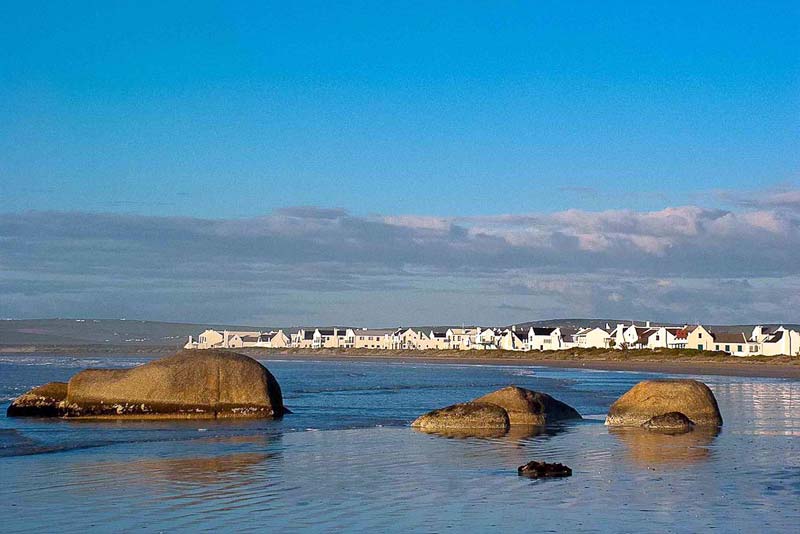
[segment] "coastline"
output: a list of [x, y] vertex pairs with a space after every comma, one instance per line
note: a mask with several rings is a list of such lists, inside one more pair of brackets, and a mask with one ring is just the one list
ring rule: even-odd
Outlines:
[[[380, 362], [491, 365], [529, 365], [546, 367], [691, 375], [708, 375], [800, 379], [800, 358], [783, 356], [746, 358], [684, 350], [641, 350], [615, 351], [600, 349], [579, 349], [539, 352], [426, 350], [314, 349], [286, 348], [282, 349], [242, 348], [230, 350], [258, 358], [306, 361], [322, 360], [337, 361], [350, 361], [354, 360]], [[12, 346], [0, 346], [0, 356], [27, 356], [39, 354], [71, 356], [75, 358], [141, 356], [163, 357], [176, 351], [176, 347], [158, 346], [91, 345], [66, 345], [48, 346], [38, 345]]]

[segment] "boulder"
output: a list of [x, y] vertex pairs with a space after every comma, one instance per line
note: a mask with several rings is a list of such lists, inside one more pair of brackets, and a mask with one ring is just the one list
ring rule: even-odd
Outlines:
[[41, 386], [36, 387], [20, 396], [15, 399], [7, 409], [7, 416], [12, 417], [58, 417], [65, 414], [65, 403], [67, 395], [67, 383], [61, 382], [52, 382]]
[[186, 351], [133, 368], [121, 370], [93, 369], [82, 371], [72, 377], [66, 387], [63, 416], [74, 417], [191, 418], [233, 418], [240, 417], [259, 418], [280, 417], [285, 413], [279, 384], [268, 370], [254, 359], [232, 352], [212, 350]]
[[458, 404], [435, 410], [421, 416], [414, 421], [411, 426], [424, 431], [440, 431], [474, 429], [498, 429], [506, 432], [509, 427], [509, 417], [505, 410], [497, 405], [472, 402]]
[[646, 429], [658, 432], [674, 434], [689, 432], [693, 429], [694, 423], [682, 413], [678, 412], [670, 412], [665, 414], [653, 417], [641, 425]]
[[532, 461], [518, 468], [518, 474], [521, 476], [526, 476], [532, 478], [544, 478], [565, 477], [572, 476], [572, 469], [560, 463], [551, 463]]
[[507, 412], [511, 425], [542, 425], [562, 420], [581, 419], [580, 414], [570, 406], [546, 394], [514, 386], [510, 386], [483, 396], [472, 401], [476, 403], [487, 403], [499, 406]]
[[664, 379], [662, 380], [649, 380], [638, 383], [615, 402], [610, 409], [604, 424], [611, 426], [640, 426], [652, 418], [672, 412], [681, 412], [697, 426], [722, 426], [722, 420], [716, 400], [708, 386], [695, 380], [685, 379]]

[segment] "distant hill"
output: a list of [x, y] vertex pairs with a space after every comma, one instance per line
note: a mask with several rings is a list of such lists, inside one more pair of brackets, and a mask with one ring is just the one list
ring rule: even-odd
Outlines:
[[0, 321], [0, 344], [5, 345], [35, 344], [48, 345], [88, 345], [99, 344], [145, 346], [182, 346], [189, 335], [195, 336], [207, 328], [238, 330], [258, 330], [258, 327], [244, 326], [195, 324], [113, 319], [35, 319], [31, 320], [8, 320]]

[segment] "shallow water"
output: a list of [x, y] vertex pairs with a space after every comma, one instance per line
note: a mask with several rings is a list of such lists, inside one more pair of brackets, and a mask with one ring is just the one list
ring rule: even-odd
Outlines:
[[[372, 362], [264, 361], [282, 385], [286, 404], [296, 413], [280, 421], [98, 422], [0, 418], [0, 515], [4, 532], [65, 530], [127, 531], [134, 530], [343, 530], [417, 531], [474, 530], [606, 532], [611, 531], [693, 532], [714, 528], [725, 532], [796, 531], [800, 512], [800, 381], [733, 377], [700, 377], [714, 390], [726, 423], [720, 433], [695, 432], [682, 436], [663, 436], [635, 430], [611, 431], [601, 423], [608, 406], [633, 384], [654, 374], [541, 368], [534, 366], [497, 366]], [[407, 427], [412, 418], [432, 408], [466, 400], [511, 383], [549, 393], [588, 416], [584, 421], [544, 428], [515, 429], [503, 437], [457, 439], [419, 433]], [[10, 399], [33, 386], [52, 380], [63, 380], [85, 367], [133, 366], [147, 360], [140, 358], [77, 358], [39, 355], [0, 357], [0, 405], [3, 415]], [[572, 478], [534, 482], [517, 476], [516, 467], [532, 459], [562, 462], [573, 468]]]

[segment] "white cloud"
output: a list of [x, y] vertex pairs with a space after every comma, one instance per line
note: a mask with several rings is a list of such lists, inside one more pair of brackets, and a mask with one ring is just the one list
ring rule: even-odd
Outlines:
[[[230, 302], [219, 313], [232, 314], [239, 302], [241, 317], [213, 317], [216, 321], [246, 320], [248, 316], [262, 316], [265, 300], [284, 310], [318, 310], [324, 320], [323, 301], [330, 303], [331, 323], [345, 295], [354, 308], [374, 309], [372, 298], [390, 302], [398, 323], [415, 321], [417, 308], [470, 311], [474, 321], [490, 322], [492, 309], [508, 314], [511, 306], [551, 313], [631, 316], [625, 310], [664, 314], [673, 320], [693, 313], [692, 305], [710, 318], [746, 316], [750, 309], [772, 317], [793, 312], [772, 290], [779, 279], [794, 288], [800, 275], [800, 214], [783, 207], [795, 197], [787, 193], [778, 198], [782, 207], [728, 211], [687, 206], [649, 212], [568, 210], [563, 212], [481, 217], [449, 217], [394, 215], [359, 217], [342, 210], [310, 207], [286, 208], [258, 218], [228, 220], [85, 213], [30, 212], [0, 214], [0, 316], [74, 315], [76, 309], [85, 315], [106, 315], [121, 308], [127, 315], [190, 320], [199, 308], [214, 312], [209, 302]], [[761, 292], [746, 287], [719, 289], [718, 282], [744, 279], [763, 287]], [[452, 287], [470, 288], [456, 299]]]

